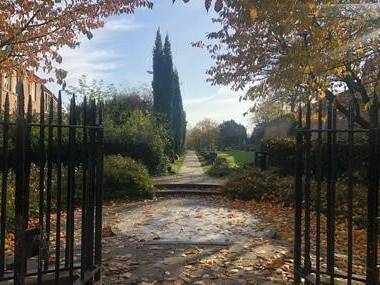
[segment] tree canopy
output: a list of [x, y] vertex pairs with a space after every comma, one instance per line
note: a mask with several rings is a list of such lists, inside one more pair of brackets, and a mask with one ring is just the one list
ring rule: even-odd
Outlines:
[[[137, 7], [152, 7], [151, 1], [147, 0], [112, 0], [98, 1], [94, 0], [44, 1], [40, 0], [36, 1], [26, 1], [17, 0], [13, 1], [0, 1], [0, 71], [16, 70], [21, 71], [35, 69], [40, 67], [47, 72], [52, 71], [54, 65], [63, 62], [59, 52], [62, 47], [67, 46], [71, 48], [76, 48], [79, 44], [79, 36], [83, 34], [91, 39], [93, 30], [103, 27], [105, 18], [126, 13], [133, 13]], [[58, 80], [62, 80], [65, 76], [65, 72], [56, 67], [56, 73]]]
[[[78, 47], [80, 43], [80, 35], [86, 35], [90, 40], [93, 36], [93, 31], [104, 26], [104, 22], [107, 17], [133, 13], [137, 7], [153, 8], [153, 0], [106, 0], [102, 1], [90, 0], [45, 1], [43, 0], [29, 1], [15, 0], [13, 1], [0, 1], [0, 72], [7, 72], [11, 70], [16, 70], [20, 72], [41, 68], [44, 72], [54, 71], [59, 83], [65, 78], [66, 72], [58, 66], [63, 61], [59, 51], [66, 46], [72, 48]], [[215, 0], [215, 9], [220, 10], [223, 5], [223, 0]], [[208, 11], [212, 4], [213, 0], [205, 0], [205, 5]]]
[[201, 149], [216, 149], [219, 144], [219, 127], [218, 123], [210, 119], [206, 118], [195, 125], [189, 132], [187, 140], [187, 147], [200, 150]]
[[246, 143], [247, 139], [247, 131], [245, 127], [243, 125], [239, 124], [233, 120], [228, 120], [230, 121], [225, 121], [219, 125], [220, 143], [221, 147], [229, 147], [241, 145]]
[[[331, 99], [342, 90], [348, 90], [359, 97], [364, 105], [370, 102], [370, 97], [379, 91], [379, 37], [378, 33], [380, 9], [373, 1], [363, 1], [359, 4], [341, 4], [341, 1], [304, 1], [278, 0], [270, 1], [250, 0], [229, 0], [214, 21], [221, 25], [221, 29], [208, 35], [211, 43], [195, 43], [199, 46], [206, 46], [214, 59], [216, 64], [208, 71], [211, 83], [230, 85], [235, 89], [249, 89], [245, 98], [261, 102], [271, 99], [293, 104], [296, 96], [305, 99], [312, 97], [317, 98], [327, 97]], [[338, 102], [338, 108], [344, 113], [346, 107]], [[365, 125], [364, 118], [355, 118], [358, 123]], [[301, 90], [300, 94], [295, 94], [296, 85]]]

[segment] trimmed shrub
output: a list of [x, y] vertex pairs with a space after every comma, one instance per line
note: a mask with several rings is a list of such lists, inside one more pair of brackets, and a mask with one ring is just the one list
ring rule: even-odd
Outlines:
[[[353, 161], [355, 179], [362, 181], [368, 177], [367, 168], [368, 170], [368, 143], [365, 137], [357, 135], [355, 138], [354, 146], [351, 155], [346, 137], [338, 134], [336, 148], [336, 171], [337, 177], [345, 178], [349, 166], [348, 161]], [[262, 146], [263, 151], [268, 152], [269, 166], [279, 174], [284, 176], [289, 175], [294, 175], [295, 167], [294, 168], [295, 163], [296, 143], [294, 139], [279, 138], [266, 141]], [[312, 164], [311, 167], [312, 173], [317, 173], [318, 161], [320, 161], [322, 168], [322, 175], [327, 176], [328, 150], [325, 136], [320, 150], [316, 141], [312, 141], [311, 155], [310, 160]]]
[[282, 175], [294, 175], [295, 155], [296, 143], [294, 139], [282, 138], [278, 138], [276, 139], [272, 139], [267, 141], [263, 143], [262, 147], [263, 151], [268, 153], [269, 166], [275, 168], [278, 173]]
[[169, 160], [166, 154], [167, 153], [166, 149], [170, 143], [169, 135], [165, 126], [155, 121], [152, 116], [141, 111], [124, 112], [120, 124], [106, 117], [104, 124], [105, 132], [105, 150], [106, 154], [115, 155], [121, 155], [128, 156], [136, 160], [141, 161], [145, 164], [151, 174], [160, 174], [166, 171], [169, 164]]
[[233, 172], [224, 188], [225, 193], [230, 197], [245, 200], [255, 199], [256, 200], [263, 200], [268, 199], [279, 202], [292, 201], [293, 189], [293, 177], [281, 177], [272, 172], [268, 171], [264, 172], [254, 167], [243, 167], [238, 170]]
[[105, 157], [104, 166], [104, 194], [105, 198], [128, 197], [144, 197], [148, 198], [152, 197], [154, 193], [148, 170], [143, 164], [128, 157], [124, 157], [120, 155], [111, 155]]
[[[280, 176], [272, 171], [265, 171], [263, 172], [256, 168], [252, 167], [239, 168], [239, 171], [235, 171], [230, 175], [229, 180], [224, 187], [224, 192], [232, 198], [247, 200], [267, 200], [273, 202], [282, 203], [287, 206], [293, 206], [294, 202], [294, 177], [290, 176]], [[361, 227], [366, 225], [367, 199], [367, 189], [365, 185], [361, 184], [354, 184], [353, 199], [354, 213], [353, 220], [355, 224]], [[346, 219], [348, 206], [347, 195], [347, 180], [341, 179], [336, 182], [335, 192], [336, 194], [335, 198], [336, 202], [335, 209], [337, 218], [342, 220]], [[321, 213], [327, 213], [327, 186], [325, 180], [321, 185]], [[310, 201], [312, 210], [315, 210], [317, 198], [317, 185], [314, 179], [311, 186]]]
[[228, 175], [231, 173], [231, 169], [229, 167], [227, 159], [221, 157], [217, 157], [215, 160], [215, 161], [211, 167], [207, 172], [210, 176], [217, 177], [223, 177]]
[[207, 151], [203, 150], [199, 152], [199, 155], [204, 159], [207, 164], [212, 164], [216, 161], [218, 154], [216, 152], [212, 151]]

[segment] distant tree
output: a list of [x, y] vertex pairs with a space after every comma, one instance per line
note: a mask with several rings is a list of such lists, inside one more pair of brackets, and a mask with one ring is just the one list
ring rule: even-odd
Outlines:
[[189, 148], [200, 150], [201, 149], [205, 149], [212, 150], [216, 148], [219, 144], [219, 128], [218, 123], [206, 118], [196, 124], [196, 126], [189, 131], [187, 139], [187, 144]]
[[247, 140], [247, 133], [246, 129], [243, 125], [239, 124], [233, 120], [228, 120], [230, 121], [225, 121], [219, 126], [220, 136], [220, 141], [221, 147], [225, 147], [236, 146], [244, 144]]

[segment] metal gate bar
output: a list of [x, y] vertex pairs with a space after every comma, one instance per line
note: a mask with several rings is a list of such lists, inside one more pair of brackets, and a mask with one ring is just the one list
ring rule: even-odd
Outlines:
[[[55, 101], [53, 97], [46, 102], [44, 89], [42, 89], [38, 122], [35, 122], [32, 112], [32, 99], [29, 95], [26, 115], [22, 80], [17, 81], [17, 114], [10, 114], [9, 94], [6, 94], [5, 102], [0, 122], [1, 139], [0, 144], [1, 171], [0, 230], [0, 282], [12, 280], [17, 285], [25, 284], [27, 278], [35, 277], [38, 284], [42, 284], [48, 275], [53, 274], [56, 285], [63, 276], [61, 272], [68, 272], [72, 284], [79, 281], [83, 284], [91, 284], [100, 279], [101, 255], [102, 204], [103, 149], [102, 106], [85, 98], [83, 104], [77, 105], [75, 96], [71, 96], [69, 113], [63, 112], [61, 91]], [[6, 247], [6, 243], [14, 232], [14, 250]], [[81, 240], [76, 242], [75, 224], [81, 227]], [[82, 209], [82, 218], [78, 219], [77, 209]], [[76, 279], [74, 273], [80, 269], [80, 279]], [[75, 256], [80, 251], [81, 259], [77, 260]], [[52, 238], [56, 238], [54, 244], [51, 243]], [[61, 242], [62, 235], [67, 237]], [[14, 218], [11, 211], [14, 207]], [[34, 134], [38, 134], [37, 141]], [[56, 217], [55, 226], [53, 218]]]
[[[371, 102], [370, 117], [370, 129], [355, 128], [355, 114], [356, 99], [352, 97], [348, 113], [348, 118], [344, 119], [337, 112], [335, 101], [315, 102], [308, 101], [304, 104], [299, 106], [298, 119], [298, 128], [296, 134], [295, 212], [294, 261], [294, 282], [299, 285], [302, 281], [306, 284], [336, 284], [338, 279], [346, 279], [346, 284], [350, 284], [354, 281], [370, 285], [379, 284], [378, 261], [379, 233], [378, 217], [380, 145], [380, 129], [378, 125], [378, 104], [376, 96]], [[354, 178], [356, 164], [365, 165], [369, 177], [360, 177], [362, 186], [367, 188], [365, 225], [367, 242], [365, 256], [365, 272], [355, 272], [354, 261], [354, 224], [353, 217], [355, 210], [353, 202], [356, 182], [358, 178]], [[337, 262], [336, 225], [341, 222], [345, 222], [347, 234], [344, 238], [347, 242], [346, 254], [346, 266], [337, 270]], [[342, 175], [347, 177], [344, 198], [346, 203], [343, 221], [341, 215], [337, 217], [337, 202], [336, 198], [337, 182]], [[366, 137], [368, 152], [368, 158], [364, 153], [360, 162], [354, 161], [356, 136]], [[344, 162], [346, 166], [344, 173], [338, 172], [338, 163], [341, 154], [339, 149], [343, 145], [347, 146], [348, 159]], [[346, 127], [337, 128], [338, 119], [340, 124], [345, 123]], [[315, 219], [311, 219], [311, 211], [315, 211]], [[326, 221], [326, 227], [322, 229], [322, 219]], [[315, 228], [315, 235], [311, 235], [311, 228]], [[323, 242], [326, 237], [326, 246]], [[313, 203], [310, 197], [314, 197]], [[340, 139], [338, 143], [338, 134]]]

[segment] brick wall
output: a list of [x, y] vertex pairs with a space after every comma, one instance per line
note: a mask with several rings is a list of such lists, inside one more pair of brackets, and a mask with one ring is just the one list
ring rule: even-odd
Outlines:
[[[41, 96], [45, 96], [45, 102], [44, 111], [47, 113], [50, 99], [51, 97], [56, 107], [57, 99], [50, 91], [43, 87], [40, 79], [32, 74], [23, 78], [25, 102], [24, 100], [25, 110], [26, 112], [28, 106], [29, 98], [32, 100], [32, 109], [33, 113], [40, 113]], [[17, 78], [15, 73], [11, 74], [0, 74], [0, 110], [2, 111], [4, 108], [5, 98], [7, 94], [9, 94], [10, 110], [11, 113], [15, 113], [17, 109], [17, 99], [16, 90]]]

